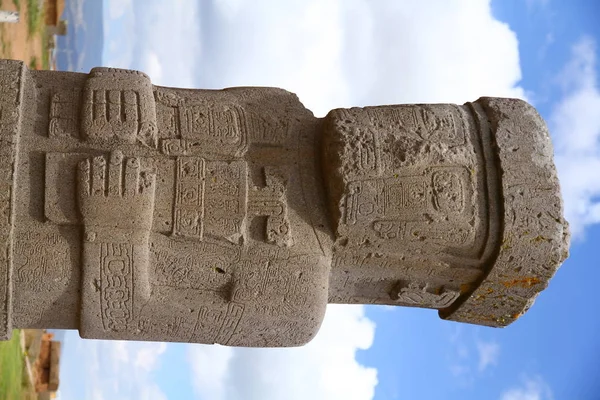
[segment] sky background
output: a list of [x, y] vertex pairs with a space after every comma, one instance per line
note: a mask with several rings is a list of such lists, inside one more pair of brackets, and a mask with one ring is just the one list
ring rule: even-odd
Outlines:
[[336, 107], [424, 102], [464, 103], [484, 95], [526, 98], [541, 112], [551, 131], [567, 215], [573, 234], [571, 255], [529, 312], [506, 330], [465, 325], [439, 320], [436, 312], [428, 310], [366, 306], [329, 306], [320, 334], [309, 345], [296, 349], [245, 349], [203, 345], [81, 340], [73, 330], [66, 333], [61, 368], [60, 399], [150, 399], [259, 400], [332, 399], [355, 400], [386, 399], [477, 399], [520, 400], [600, 399], [600, 352], [597, 283], [600, 279], [597, 245], [600, 241], [600, 113], [599, 67], [600, 45], [600, 3], [593, 0], [378, 0], [213, 0], [67, 0], [70, 33], [59, 41], [58, 66], [83, 73], [98, 65], [138, 69], [149, 73], [156, 84], [192, 88], [218, 88], [240, 85], [280, 86], [298, 94], [302, 102], [319, 117]]

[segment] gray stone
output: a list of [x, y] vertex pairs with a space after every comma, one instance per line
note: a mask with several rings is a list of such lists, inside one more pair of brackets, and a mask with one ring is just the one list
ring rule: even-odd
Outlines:
[[0, 337], [9, 338], [12, 327], [78, 329], [83, 338], [174, 341], [246, 346], [298, 346], [310, 341], [319, 329], [327, 303], [380, 304], [433, 308], [445, 319], [491, 326], [507, 326], [528, 309], [568, 254], [568, 236], [548, 132], [542, 119], [529, 104], [516, 99], [484, 98], [465, 104], [398, 105], [333, 110], [323, 119], [315, 118], [291, 93], [275, 88], [232, 88], [221, 90], [190, 90], [153, 86], [146, 75], [132, 71], [96, 67], [90, 74], [29, 70], [19, 61], [0, 61]]

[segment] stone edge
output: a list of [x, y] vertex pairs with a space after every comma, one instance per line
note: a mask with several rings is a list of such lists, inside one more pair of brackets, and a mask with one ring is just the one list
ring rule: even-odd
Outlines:
[[3, 276], [0, 280], [0, 295], [3, 306], [0, 310], [0, 340], [7, 340], [12, 336], [12, 244], [14, 211], [14, 189], [15, 181], [19, 132], [22, 117], [21, 108], [23, 101], [24, 80], [26, 69], [24, 62], [11, 60], [0, 60], [0, 81], [3, 91], [0, 101], [0, 237], [0, 272]]
[[478, 118], [486, 118], [491, 128], [491, 136], [497, 164], [487, 166], [498, 169], [501, 192], [497, 194], [502, 210], [502, 238], [497, 257], [488, 268], [488, 274], [473, 291], [453, 307], [440, 311], [440, 318], [454, 321], [496, 327], [504, 327], [515, 321], [532, 306], [538, 294], [547, 287], [550, 279], [568, 256], [569, 238], [568, 224], [563, 217], [563, 207], [557, 175], [553, 160], [553, 149], [546, 124], [533, 107], [524, 101], [515, 99], [482, 97], [473, 104], [485, 113]]

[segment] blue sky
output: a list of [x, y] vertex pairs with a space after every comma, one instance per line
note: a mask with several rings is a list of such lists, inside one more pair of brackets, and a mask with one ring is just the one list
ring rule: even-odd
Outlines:
[[297, 93], [306, 106], [320, 116], [335, 107], [422, 102], [466, 102], [483, 95], [525, 98], [537, 107], [551, 129], [567, 215], [574, 233], [571, 255], [529, 312], [513, 325], [501, 330], [440, 321], [435, 312], [409, 308], [330, 306], [320, 334], [308, 346], [298, 349], [238, 349], [215, 346], [153, 343], [82, 341], [75, 332], [68, 332], [62, 362], [60, 398], [65, 399], [199, 399], [211, 400], [271, 399], [479, 399], [518, 400], [598, 399], [600, 368], [600, 322], [597, 316], [596, 282], [600, 281], [596, 247], [600, 240], [600, 96], [599, 84], [600, 30], [600, 3], [593, 0], [380, 0], [304, 0], [300, 1], [252, 0], [105, 0], [102, 14], [93, 0], [68, 0], [68, 16], [77, 26], [63, 44], [62, 55], [71, 55], [64, 67], [83, 72], [99, 63], [147, 71], [158, 85], [213, 88], [241, 85], [279, 86]]

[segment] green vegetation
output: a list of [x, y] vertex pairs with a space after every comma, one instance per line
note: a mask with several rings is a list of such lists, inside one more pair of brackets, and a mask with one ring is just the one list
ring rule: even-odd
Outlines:
[[1, 37], [0, 44], [0, 48], [2, 52], [2, 54], [6, 57], [7, 53], [8, 55], [12, 49], [11, 43], [10, 42], [6, 42], [4, 38], [4, 26], [0, 26], [0, 39]]
[[37, 69], [37, 67], [38, 61], [36, 56], [32, 56], [30, 59], [28, 67], [33, 70], [33, 69]]
[[20, 343], [20, 331], [14, 330], [12, 334], [12, 339], [7, 342], [0, 342], [0, 399], [13, 400], [20, 400], [22, 397], [23, 383], [23, 370], [24, 372], [23, 356]]
[[44, 34], [42, 40], [42, 52], [41, 69], [44, 70], [48, 70], [50, 67], [50, 58], [48, 45], [48, 41], [49, 39], [47, 34]]
[[[32, 36], [37, 33], [40, 33], [42, 29], [44, 24], [43, 17], [43, 8], [41, 8], [38, 0], [27, 0], [27, 21], [28, 35]], [[19, 0], [12, 0], [15, 1], [21, 1]]]

